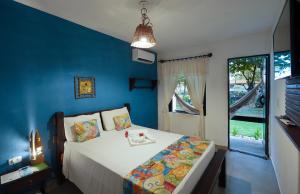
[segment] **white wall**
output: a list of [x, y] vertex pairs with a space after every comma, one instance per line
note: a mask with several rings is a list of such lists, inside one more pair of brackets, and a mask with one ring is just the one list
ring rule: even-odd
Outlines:
[[[271, 72], [271, 86], [270, 119], [270, 137], [269, 135], [270, 143], [270, 156], [275, 172], [281, 193], [284, 194], [300, 194], [300, 165], [299, 152], [295, 146], [291, 141], [287, 135], [283, 130], [274, 116], [285, 115], [285, 80], [274, 80], [274, 72]], [[271, 62], [271, 69], [273, 69], [273, 62]]]
[[[269, 38], [270, 30], [262, 32], [230, 39], [209, 45], [202, 48], [195, 48], [176, 50], [165, 53], [159, 53], [159, 58], [164, 59], [178, 57], [198, 55], [202, 53], [212, 52], [213, 56], [208, 64], [207, 85], [207, 115], [205, 119], [206, 137], [208, 139], [214, 140], [216, 144], [226, 146], [228, 145], [228, 132], [227, 109], [227, 58], [260, 54], [265, 54], [270, 52], [270, 40]], [[182, 118], [176, 116], [176, 119], [173, 119], [173, 126], [175, 126], [174, 132], [180, 131], [183, 133], [189, 131], [185, 133], [193, 133], [193, 127], [196, 125], [192, 118], [190, 119], [186, 116]], [[186, 123], [186, 125], [182, 127], [182, 123]]]
[[280, 190], [282, 194], [300, 194], [300, 158], [299, 152], [295, 146], [291, 141], [287, 135], [283, 130], [275, 118], [275, 116], [284, 115], [285, 113], [285, 80], [274, 80], [274, 74], [272, 71], [271, 78], [271, 95], [270, 118], [270, 156], [273, 164]]
[[[234, 57], [270, 53], [272, 46], [272, 30], [235, 38], [212, 44], [203, 48], [198, 48], [186, 49], [178, 51], [171, 51], [167, 53], [160, 53], [160, 58], [166, 59], [175, 57], [190, 56], [197, 55], [201, 53], [212, 52], [213, 55], [208, 66], [207, 85], [207, 115], [205, 119], [206, 133], [206, 138], [213, 140], [219, 145], [228, 146], [227, 100], [227, 58]], [[285, 101], [285, 80], [274, 81], [274, 72], [271, 71], [271, 80], [270, 125], [270, 154], [279, 185], [282, 194], [295, 194], [300, 193], [300, 164], [299, 153], [296, 148], [281, 128], [275, 119], [275, 115], [283, 115], [285, 111], [284, 105]], [[188, 135], [194, 135], [196, 123], [194, 116], [175, 114], [172, 117], [172, 127], [174, 132], [180, 133]], [[274, 69], [271, 65], [271, 70]]]
[[[275, 118], [275, 116], [284, 115], [285, 113], [285, 80], [274, 80], [274, 73], [275, 72], [271, 71], [271, 86], [270, 119], [270, 155], [276, 175], [280, 190], [282, 194], [300, 194], [300, 156], [298, 151], [287, 135], [283, 130]], [[278, 10], [278, 19], [281, 13], [281, 10]], [[276, 28], [276, 23], [275, 22], [272, 31]], [[272, 45], [271, 33], [270, 35], [271, 49]], [[271, 61], [271, 69], [273, 69], [273, 61]], [[282, 8], [284, 3], [282, 2]]]
[[185, 135], [193, 136], [197, 136], [198, 132], [198, 129], [197, 129], [199, 125], [198, 123], [200, 122], [199, 116], [191, 115], [187, 114], [175, 113], [170, 113], [171, 121], [171, 126], [172, 132]]
[[[178, 51], [171, 51], [167, 53], [160, 53], [160, 58], [166, 59], [175, 57], [190, 56], [197, 55], [203, 53], [212, 52], [213, 55], [208, 66], [207, 85], [207, 115], [205, 119], [206, 133], [206, 138], [213, 140], [219, 145], [228, 146], [227, 98], [227, 59], [231, 57], [235, 57], [270, 53], [272, 49], [272, 29], [263, 32], [235, 38], [216, 43], [209, 45], [204, 48], [198, 48], [186, 49]], [[269, 129], [270, 135], [270, 156], [272, 161], [279, 185], [282, 194], [300, 194], [300, 159], [299, 152], [281, 128], [275, 119], [275, 115], [283, 115], [285, 111], [285, 81], [281, 80], [275, 81], [273, 69], [271, 60], [271, 91], [270, 114], [270, 125]], [[172, 121], [174, 132], [190, 135], [194, 133], [195, 120], [191, 117], [174, 115]]]
[[[272, 49], [272, 33], [275, 27], [275, 23], [273, 28], [264, 32], [234, 38], [201, 47], [168, 51], [167, 53], [159, 53], [159, 58], [164, 59], [178, 57], [182, 57], [198, 55], [202, 53], [212, 52], [213, 55], [208, 66], [207, 85], [207, 115], [205, 119], [206, 133], [206, 138], [213, 140], [219, 145], [228, 146], [228, 141], [227, 100], [227, 59], [233, 57], [271, 53]], [[270, 137], [270, 155], [279, 185], [280, 190], [282, 194], [300, 194], [300, 156], [298, 151], [275, 119], [276, 115], [283, 115], [285, 111], [285, 80], [274, 80], [274, 74], [271, 60], [271, 91], [270, 114], [270, 125], [269, 129]], [[174, 132], [192, 134], [195, 121], [187, 116], [183, 117], [176, 115], [173, 120]], [[281, 10], [278, 10], [278, 17], [280, 16]], [[281, 1], [283, 6], [284, 1]]]

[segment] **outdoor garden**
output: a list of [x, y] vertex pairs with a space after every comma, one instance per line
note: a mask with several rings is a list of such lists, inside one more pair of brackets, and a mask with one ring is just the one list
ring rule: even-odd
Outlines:
[[[263, 67], [264, 61], [264, 57], [259, 56], [257, 57], [249, 57], [233, 59], [229, 61], [230, 81], [229, 101], [231, 118], [230, 123], [230, 135], [235, 137], [246, 138], [260, 141], [264, 138], [265, 124], [261, 123], [249, 122], [233, 119], [237, 116], [247, 118], [245, 117], [265, 118], [265, 103], [264, 99], [265, 93], [264, 79], [263, 81], [264, 73]], [[244, 99], [247, 94], [249, 97]]]
[[250, 137], [255, 139], [256, 140], [262, 140], [264, 136], [264, 124], [260, 123], [247, 122], [243, 121], [230, 120], [230, 134], [231, 136], [240, 137]]

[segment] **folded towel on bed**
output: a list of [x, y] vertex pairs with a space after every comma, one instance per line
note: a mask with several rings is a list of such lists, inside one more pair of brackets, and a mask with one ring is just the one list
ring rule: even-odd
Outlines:
[[146, 129], [133, 129], [135, 130], [130, 130], [126, 131], [127, 135], [127, 140], [128, 138], [129, 143], [131, 146], [142, 145], [151, 143], [155, 143], [155, 138], [150, 134], [149, 133]]

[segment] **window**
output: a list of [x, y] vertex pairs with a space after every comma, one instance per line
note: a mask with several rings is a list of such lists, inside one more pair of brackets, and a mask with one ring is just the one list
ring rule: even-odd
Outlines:
[[[177, 85], [175, 90], [174, 95], [169, 105], [169, 111], [172, 112], [178, 112], [190, 114], [199, 114], [199, 112], [193, 105], [190, 94], [189, 93], [189, 88], [186, 79], [184, 75], [180, 75], [177, 81]], [[204, 98], [204, 103], [205, 101], [205, 96]]]

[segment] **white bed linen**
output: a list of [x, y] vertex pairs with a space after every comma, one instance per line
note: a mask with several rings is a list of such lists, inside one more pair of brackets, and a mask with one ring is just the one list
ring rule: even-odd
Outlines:
[[[182, 135], [146, 128], [152, 136], [156, 139], [156, 143], [133, 147], [129, 145], [128, 141], [125, 137], [125, 130], [119, 131], [102, 131], [100, 137], [82, 143], [72, 142], [66, 142], [65, 146], [63, 166], [63, 173], [71, 182], [75, 183], [84, 194], [123, 194], [123, 177], [127, 175], [129, 172], [149, 159], [180, 138]], [[176, 188], [173, 193], [185, 194], [190, 193], [204, 172], [215, 152], [215, 146], [212, 141], [208, 148], [194, 165], [190, 171], [182, 181]], [[144, 127], [134, 126], [129, 129], [145, 129]]]

